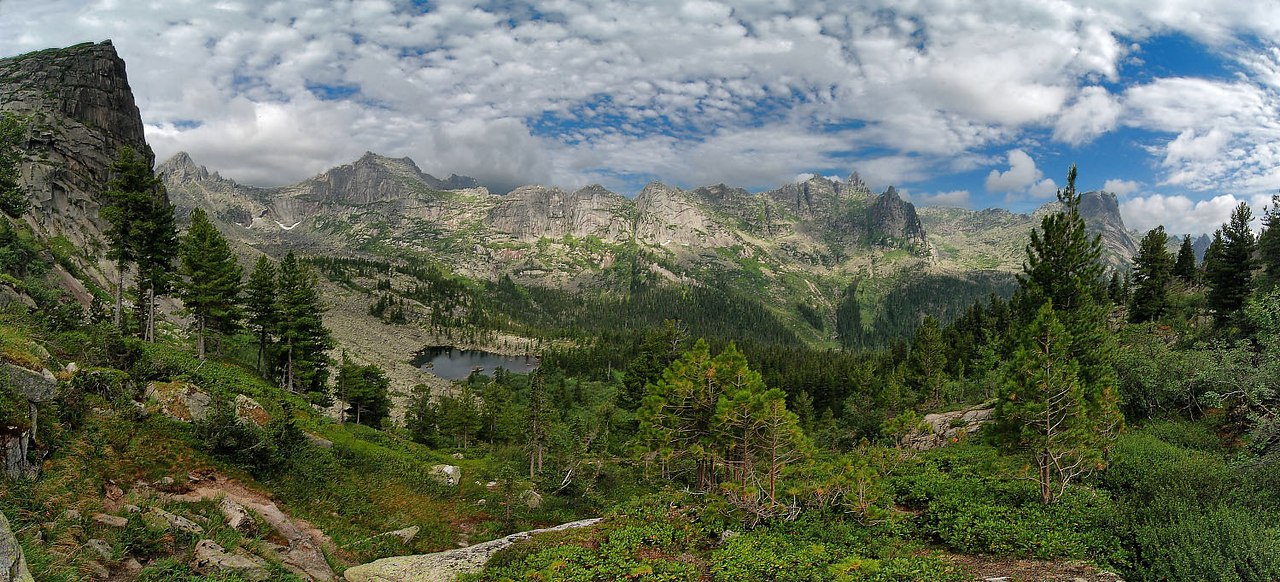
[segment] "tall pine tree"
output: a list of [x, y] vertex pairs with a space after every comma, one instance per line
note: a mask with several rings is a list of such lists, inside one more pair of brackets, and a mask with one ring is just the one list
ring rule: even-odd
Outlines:
[[1210, 290], [1207, 298], [1209, 307], [1214, 310], [1218, 323], [1225, 323], [1233, 318], [1241, 309], [1252, 288], [1252, 272], [1255, 265], [1254, 252], [1257, 244], [1249, 225], [1252, 218], [1252, 212], [1247, 203], [1241, 202], [1233, 211], [1229, 222], [1215, 236], [1215, 244], [1220, 243], [1220, 248], [1215, 250], [1212, 263], [1206, 258], [1206, 277]]
[[1258, 238], [1257, 243], [1261, 265], [1264, 270], [1264, 278], [1262, 284], [1268, 289], [1280, 284], [1280, 195], [1272, 195], [1270, 206], [1265, 209], [1262, 218], [1262, 225], [1263, 229]]
[[1134, 259], [1134, 291], [1129, 315], [1132, 322], [1144, 322], [1154, 320], [1164, 313], [1167, 302], [1167, 290], [1173, 273], [1173, 260], [1167, 249], [1168, 238], [1162, 226], [1158, 226], [1147, 233], [1140, 242], [1139, 253]]
[[239, 297], [243, 272], [227, 241], [210, 221], [202, 209], [196, 208], [191, 215], [191, 226], [179, 243], [180, 273], [182, 277], [178, 294], [193, 317], [197, 335], [197, 353], [202, 360], [206, 355], [206, 333], [226, 334], [233, 332], [243, 315], [239, 302]]
[[[1072, 454], [1081, 458], [1094, 458], [1092, 451], [1106, 452], [1123, 422], [1118, 410], [1114, 364], [1114, 341], [1107, 328], [1107, 308], [1098, 301], [1105, 296], [1100, 236], [1088, 236], [1080, 209], [1081, 197], [1075, 187], [1077, 168], [1071, 166], [1065, 185], [1056, 195], [1065, 210], [1043, 217], [1040, 229], [1032, 231], [1023, 274], [1018, 276], [1022, 327], [1030, 331], [1031, 339], [1041, 334], [1036, 330], [1047, 329], [1058, 339], [1051, 356], [1071, 371], [1081, 404], [1071, 407], [1072, 424], [1090, 427], [1090, 439], [1070, 437], [1060, 445], [1078, 451]], [[997, 419], [1007, 428], [1005, 444], [1039, 459], [1043, 451], [1033, 442], [1021, 437], [1028, 430], [1035, 431], [1023, 415], [1012, 413], [1020, 396], [1016, 390], [1006, 390]], [[1023, 372], [1012, 368], [1011, 384], [1017, 386]]]
[[275, 334], [278, 344], [278, 354], [283, 387], [295, 393], [310, 393], [316, 401], [328, 402], [326, 387], [328, 375], [328, 357], [325, 352], [334, 345], [329, 330], [323, 326], [322, 314], [325, 310], [320, 298], [317, 278], [312, 269], [289, 252], [279, 265], [276, 308]]
[[178, 248], [177, 232], [175, 223], [173, 206], [169, 203], [164, 189], [161, 185], [144, 208], [139, 220], [134, 223], [135, 231], [133, 242], [136, 246], [137, 286], [141, 307], [141, 335], [146, 341], [154, 342], [156, 331], [156, 309], [158, 298], [172, 291], [175, 280], [173, 264]]
[[1173, 274], [1183, 281], [1187, 285], [1196, 283], [1197, 273], [1197, 266], [1195, 253], [1190, 235], [1184, 235], [1182, 243], [1177, 254], [1176, 261], [1173, 268]]
[[138, 243], [144, 228], [142, 224], [152, 212], [152, 203], [160, 187], [160, 180], [156, 178], [147, 160], [130, 147], [123, 147], [110, 167], [111, 177], [98, 199], [101, 206], [100, 216], [109, 223], [105, 233], [109, 246], [107, 257], [116, 262], [117, 272], [113, 318], [114, 323], [118, 328], [122, 323], [125, 274], [138, 258]]
[[257, 366], [260, 373], [265, 373], [263, 367], [264, 361], [268, 361], [267, 353], [277, 317], [277, 280], [275, 264], [264, 255], [259, 255], [244, 289], [243, 307], [247, 315], [247, 325], [258, 339]]

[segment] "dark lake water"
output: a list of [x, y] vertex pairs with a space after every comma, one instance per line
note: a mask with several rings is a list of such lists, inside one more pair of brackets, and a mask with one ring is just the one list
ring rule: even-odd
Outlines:
[[477, 350], [460, 349], [447, 346], [430, 346], [414, 354], [412, 364], [437, 376], [453, 380], [465, 379], [475, 370], [479, 369], [483, 374], [492, 376], [495, 370], [500, 367], [515, 373], [529, 373], [539, 366], [539, 358], [535, 356], [508, 356]]

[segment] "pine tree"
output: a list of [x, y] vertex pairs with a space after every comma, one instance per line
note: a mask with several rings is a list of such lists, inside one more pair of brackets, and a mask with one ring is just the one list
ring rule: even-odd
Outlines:
[[1229, 222], [1215, 236], [1215, 243], [1221, 242], [1220, 249], [1216, 251], [1212, 263], [1206, 262], [1208, 269], [1206, 275], [1210, 288], [1208, 303], [1219, 323], [1225, 323], [1234, 317], [1241, 309], [1251, 290], [1256, 242], [1249, 225], [1253, 214], [1246, 203], [1241, 202], [1233, 211]]
[[191, 215], [191, 226], [179, 243], [180, 273], [183, 279], [179, 289], [179, 295], [188, 311], [193, 315], [197, 336], [197, 353], [202, 360], [206, 352], [206, 333], [227, 334], [233, 332], [243, 315], [239, 301], [243, 271], [225, 238], [221, 235], [202, 209], [196, 208]]
[[1271, 204], [1264, 211], [1262, 218], [1262, 230], [1257, 241], [1261, 264], [1264, 269], [1264, 278], [1261, 284], [1268, 289], [1280, 284], [1280, 195], [1272, 195]]
[[310, 267], [301, 262], [290, 251], [279, 265], [276, 310], [277, 315], [275, 333], [278, 343], [283, 387], [295, 393], [308, 392], [321, 401], [326, 400], [326, 382], [328, 375], [328, 358], [325, 351], [334, 345], [329, 330], [324, 327], [322, 317], [324, 310], [319, 294], [317, 277]]
[[1173, 274], [1178, 277], [1185, 283], [1189, 285], [1195, 283], [1197, 275], [1197, 266], [1195, 253], [1190, 235], [1184, 235], [1183, 240], [1178, 252], [1175, 264], [1173, 268]]
[[946, 355], [946, 346], [943, 340], [941, 329], [936, 319], [926, 315], [917, 331], [912, 343], [910, 354], [907, 361], [907, 370], [908, 378], [916, 392], [923, 395], [927, 394], [931, 402], [936, 404], [941, 402], [941, 390], [946, 382], [945, 368], [947, 364]]
[[175, 282], [173, 263], [178, 253], [178, 245], [173, 206], [169, 203], [164, 189], [161, 185], [144, 208], [139, 220], [135, 222], [135, 233], [133, 241], [137, 248], [136, 252], [138, 291], [143, 310], [141, 335], [147, 342], [154, 342], [156, 330], [156, 305], [159, 297], [168, 294], [172, 289]]
[[1114, 270], [1108, 284], [1107, 291], [1108, 298], [1114, 303], [1121, 306], [1125, 303], [1124, 296], [1124, 285], [1122, 277], [1119, 270]]
[[1209, 273], [1215, 268], [1215, 264], [1220, 260], [1224, 246], [1224, 242], [1221, 227], [1214, 232], [1210, 243], [1205, 251], [1199, 274], [1201, 280], [1207, 282], [1209, 278]]
[[263, 365], [270, 343], [272, 333], [276, 326], [277, 289], [276, 270], [275, 265], [264, 255], [260, 255], [246, 284], [243, 309], [248, 314], [248, 326], [258, 339], [257, 367], [260, 373], [265, 373]]
[[1162, 225], [1146, 233], [1139, 246], [1139, 253], [1134, 259], [1134, 281], [1135, 287], [1129, 315], [1132, 322], [1144, 322], [1156, 319], [1164, 312], [1167, 302], [1167, 289], [1172, 277], [1173, 260], [1167, 249], [1167, 236]]
[[389, 393], [390, 382], [383, 371], [375, 365], [362, 365], [352, 362], [344, 351], [336, 382], [338, 394], [347, 404], [345, 412], [347, 419], [366, 426], [379, 427], [390, 412], [391, 404]]
[[26, 194], [19, 187], [21, 151], [19, 147], [25, 130], [24, 124], [10, 112], [0, 112], [0, 211], [13, 218], [18, 218], [26, 212], [30, 205]]
[[[1114, 341], [1107, 328], [1107, 309], [1097, 301], [1105, 296], [1100, 237], [1087, 235], [1084, 221], [1079, 211], [1081, 197], [1075, 190], [1076, 168], [1072, 165], [1064, 188], [1058, 191], [1058, 198], [1065, 210], [1043, 217], [1040, 230], [1032, 230], [1023, 274], [1019, 275], [1019, 302], [1026, 332], [1023, 343], [1023, 355], [1013, 361], [1026, 365], [1011, 370], [1010, 385], [1026, 387], [1030, 378], [1025, 366], [1031, 362], [1054, 363], [1054, 370], [1070, 370], [1064, 377], [1044, 378], [1040, 390], [1055, 393], [1063, 386], [1080, 404], [1057, 403], [1068, 411], [1072, 426], [1087, 426], [1093, 431], [1087, 439], [1080, 431], [1073, 430], [1062, 433], [1063, 440], [1055, 446], [1068, 451], [1076, 458], [1100, 458], [1113, 441], [1121, 423], [1115, 392]], [[1038, 432], [1028, 416], [1016, 405], [1000, 410], [996, 418], [1007, 427], [1005, 443], [1015, 449], [1032, 452], [1044, 478], [1040, 445], [1021, 436], [1027, 431]], [[1027, 346], [1044, 344], [1051, 340], [1051, 345], [1033, 353]], [[1052, 471], [1060, 478], [1071, 473], [1060, 466]], [[1017, 402], [1018, 394], [1014, 389], [1003, 400]], [[1070, 470], [1095, 468], [1086, 464], [1070, 466]], [[1052, 496], [1041, 500], [1052, 502]]]
[[104, 233], [109, 245], [107, 257], [117, 263], [117, 276], [113, 322], [117, 327], [121, 326], [123, 310], [124, 276], [130, 267], [138, 258], [138, 244], [143, 229], [141, 224], [152, 211], [152, 201], [160, 187], [160, 180], [155, 177], [147, 160], [128, 147], [124, 147], [109, 168], [112, 176], [99, 198], [101, 207], [100, 215], [109, 225]]

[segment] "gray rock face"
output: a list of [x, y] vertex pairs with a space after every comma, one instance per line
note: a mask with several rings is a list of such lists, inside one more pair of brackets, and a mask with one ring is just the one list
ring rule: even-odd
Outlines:
[[594, 235], [606, 240], [612, 240], [630, 232], [630, 225], [627, 219], [631, 203], [624, 198], [597, 185], [591, 185], [570, 194], [559, 189], [539, 186], [523, 186], [501, 197], [488, 214], [488, 221], [497, 230], [523, 240], [536, 240], [542, 237], [561, 238], [568, 234], [577, 236]]
[[31, 402], [36, 403], [44, 402], [53, 398], [57, 382], [56, 378], [47, 370], [38, 372], [10, 364], [0, 364], [0, 371], [8, 377], [7, 385]]
[[0, 582], [35, 582], [27, 566], [24, 555], [5, 516], [0, 513]]
[[976, 432], [983, 426], [994, 421], [994, 408], [982, 405], [951, 412], [925, 415], [923, 422], [928, 425], [929, 430], [912, 435], [908, 440], [907, 445], [914, 450], [928, 450], [947, 445]]
[[212, 403], [211, 397], [197, 386], [184, 382], [172, 382], [168, 383], [152, 382], [147, 385], [145, 392], [145, 398], [157, 401], [161, 413], [171, 418], [185, 422], [191, 422], [205, 418]]
[[256, 530], [256, 523], [245, 507], [228, 497], [224, 497], [219, 504], [220, 509], [228, 526], [244, 534], [252, 535]]
[[1086, 223], [1087, 231], [1091, 234], [1100, 235], [1104, 250], [1104, 261], [1116, 267], [1127, 263], [1138, 253], [1137, 245], [1125, 227], [1119, 209], [1117, 197], [1113, 193], [1097, 191], [1086, 192], [1081, 198], [1080, 213]]
[[[129, 145], [150, 162], [152, 154], [144, 139], [143, 125], [128, 82], [124, 64], [110, 42], [82, 44], [63, 49], [49, 49], [0, 60], [0, 111], [12, 112], [29, 122], [25, 140], [20, 182], [33, 205], [26, 218], [37, 234], [46, 239], [62, 235], [81, 249], [99, 240], [106, 225], [99, 216], [100, 207], [94, 195], [109, 178], [109, 167], [120, 149]], [[89, 276], [105, 287], [115, 273], [105, 258], [100, 264], [81, 264]], [[90, 297], [77, 295], [86, 306]]]
[[495, 553], [539, 533], [589, 527], [599, 522], [598, 518], [572, 522], [549, 528], [522, 532], [464, 548], [431, 554], [385, 558], [366, 564], [347, 569], [343, 577], [349, 582], [451, 582], [462, 574], [480, 571]]
[[926, 244], [926, 234], [913, 205], [902, 200], [894, 187], [890, 187], [874, 201], [868, 210], [867, 219], [870, 230], [868, 242], [875, 244], [886, 244], [890, 246], [920, 246]]
[[0, 374], [5, 377], [4, 385], [8, 387], [16, 397], [27, 400], [26, 426], [18, 426], [12, 427], [0, 426], [0, 462], [5, 476], [12, 479], [23, 478], [34, 478], [39, 475], [40, 461], [33, 458], [37, 449], [37, 434], [38, 418], [35, 403], [48, 401], [53, 398], [57, 382], [53, 374], [46, 369], [38, 372], [6, 363], [0, 365]]

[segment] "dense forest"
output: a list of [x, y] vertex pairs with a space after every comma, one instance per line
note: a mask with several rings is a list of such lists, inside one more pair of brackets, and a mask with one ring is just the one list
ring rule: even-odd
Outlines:
[[[840, 349], [807, 347], [769, 308], [725, 288], [652, 285], [582, 296], [499, 281], [473, 282], [426, 261], [287, 256], [243, 266], [202, 212], [180, 233], [147, 164], [127, 150], [117, 161], [102, 198], [110, 228], [107, 256], [121, 267], [115, 293], [93, 287], [94, 308], [84, 311], [57, 286], [53, 265], [74, 266], [65, 247], [34, 238], [8, 204], [0, 224], [0, 275], [6, 288], [25, 297], [0, 310], [0, 356], [10, 365], [59, 368], [58, 396], [31, 413], [6, 385], [0, 421], [12, 430], [39, 428], [37, 455], [45, 476], [0, 483], [0, 509], [12, 517], [29, 560], [50, 580], [74, 580], [93, 567], [79, 548], [91, 534], [122, 554], [148, 560], [137, 580], [199, 579], [186, 558], [198, 540], [134, 515], [118, 531], [62, 514], [63, 509], [103, 510], [103, 483], [156, 482], [198, 470], [221, 471], [271, 492], [282, 506], [324, 528], [336, 543], [327, 558], [337, 570], [375, 558], [448, 549], [463, 535], [488, 538], [583, 516], [606, 516], [597, 526], [535, 538], [506, 550], [470, 579], [971, 580], [965, 555], [1087, 562], [1134, 580], [1271, 580], [1280, 578], [1280, 423], [1275, 412], [1280, 381], [1280, 196], [1265, 211], [1258, 237], [1243, 204], [1220, 229], [1202, 263], [1171, 252], [1162, 227], [1145, 236], [1128, 282], [1101, 266], [1099, 241], [1085, 232], [1073, 167], [1058, 197], [1065, 210], [1046, 216], [1032, 234], [1023, 271], [1008, 288], [994, 276], [965, 286], [925, 277], [893, 293], [868, 327], [851, 285], [834, 314]], [[482, 343], [504, 331], [543, 341], [542, 366], [532, 374], [475, 375], [447, 387], [420, 385], [410, 394], [393, 394], [382, 366], [335, 357], [318, 278], [322, 276], [360, 292], [375, 317]], [[188, 425], [148, 412], [144, 392], [177, 381], [211, 392], [210, 414]], [[932, 428], [923, 413], [988, 409], [992, 422], [933, 451], [914, 443]], [[169, 508], [202, 517], [224, 546], [267, 555], [268, 535], [227, 529], [213, 503], [178, 507]], [[901, 319], [921, 298], [945, 291], [974, 302], [941, 318]], [[238, 395], [259, 399], [272, 419], [259, 426], [237, 420]], [[167, 294], [183, 299], [185, 328], [165, 322], [155, 306]], [[447, 486], [429, 476], [444, 463], [458, 463], [466, 478]], [[408, 523], [426, 530], [412, 542], [377, 536]], [[344, 405], [337, 421], [317, 412], [337, 401]], [[297, 573], [271, 562], [273, 579], [292, 579]], [[394, 397], [402, 397], [403, 421], [392, 414]]]

